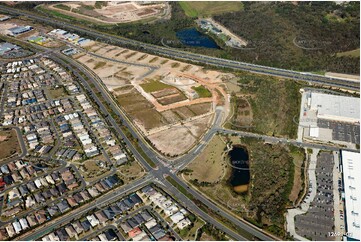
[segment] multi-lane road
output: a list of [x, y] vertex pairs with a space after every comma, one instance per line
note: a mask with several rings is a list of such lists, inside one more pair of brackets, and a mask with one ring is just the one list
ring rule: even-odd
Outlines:
[[[105, 115], [107, 122], [124, 141], [134, 155], [150, 174], [145, 180], [129, 184], [124, 189], [129, 191], [139, 187], [146, 181], [160, 181], [166, 188], [166, 190], [179, 199], [182, 204], [193, 211], [207, 221], [212, 223], [216, 227], [224, 231], [236, 240], [246, 240], [243, 236], [231, 230], [224, 225], [213, 218], [195, 205], [193, 201], [189, 200], [185, 195], [181, 193], [166, 180], [163, 176], [170, 176], [181, 186], [189, 192], [192, 196], [214, 212], [227, 219], [240, 228], [246, 231], [261, 240], [270, 240], [275, 239], [256, 227], [242, 220], [238, 219], [213, 203], [197, 191], [193, 190], [183, 181], [176, 175], [176, 171], [183, 168], [201, 152], [206, 145], [217, 132], [262, 138], [262, 139], [285, 143], [290, 142], [295, 145], [312, 146], [316, 144], [309, 144], [299, 143], [285, 139], [237, 131], [221, 129], [220, 124], [223, 112], [220, 108], [216, 110], [214, 125], [203, 137], [201, 142], [187, 154], [177, 159], [173, 160], [173, 166], [167, 165], [164, 157], [160, 157], [143, 139], [126, 116], [109, 96], [106, 90], [102, 87], [98, 77], [84, 66], [70, 58], [65, 56], [57, 51], [37, 46], [36, 48], [46, 52], [48, 57], [53, 59], [62, 65], [69, 68], [78, 78], [83, 87], [99, 107], [102, 114]], [[24, 12], [11, 8], [0, 6], [0, 11], [12, 14], [21, 14], [35, 20], [58, 26], [58, 27], [71, 30], [112, 44], [133, 47], [156, 54], [221, 67], [250, 71], [270, 75], [274, 75], [312, 82], [313, 83], [322, 84], [358, 91], [359, 87], [359, 83], [316, 75], [291, 71], [239, 62], [191, 53], [164, 47], [156, 46], [143, 43], [90, 30], [86, 28], [75, 26], [69, 23], [65, 23], [49, 18], [36, 15], [28, 12]], [[146, 155], [157, 165], [157, 169], [152, 168], [134, 146], [110, 114], [104, 104], [93, 91], [90, 84], [94, 85], [100, 93], [105, 101], [116, 115], [120, 117], [122, 123], [139, 142], [139, 146]], [[78, 216], [95, 206], [91, 204], [78, 212], [61, 219], [50, 226], [37, 230], [32, 236], [25, 237], [22, 239], [32, 239], [41, 236], [47, 231]], [[115, 199], [117, 194], [110, 194], [99, 199], [100, 202]], [[330, 149], [334, 149], [334, 147], [323, 146], [323, 148]], [[86, 80], [82, 74], [85, 74]]]
[[33, 13], [4, 6], [0, 6], [0, 11], [9, 14], [22, 15], [34, 20], [78, 33], [85, 36], [111, 44], [133, 48], [146, 52], [182, 60], [204, 64], [213, 66], [253, 72], [256, 73], [270, 75], [304, 81], [314, 84], [324, 85], [334, 87], [355, 91], [359, 91], [361, 83], [340, 78], [335, 78], [314, 74], [295, 71], [265, 66], [242, 62], [225, 59], [204, 55], [188, 52], [177, 49], [149, 44], [102, 32], [100, 32], [81, 26], [74, 25], [70, 22], [64, 22], [64, 20], [57, 20], [53, 18], [38, 15]]

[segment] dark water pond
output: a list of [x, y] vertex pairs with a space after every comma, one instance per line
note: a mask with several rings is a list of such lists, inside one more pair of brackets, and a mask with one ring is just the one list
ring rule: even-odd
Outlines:
[[229, 181], [230, 184], [236, 192], [245, 192], [248, 190], [248, 186], [250, 179], [249, 161], [249, 157], [248, 152], [246, 148], [242, 146], [233, 146], [232, 150], [230, 150], [228, 154], [230, 162], [230, 164], [232, 168], [232, 173], [230, 178]]
[[216, 42], [206, 35], [201, 33], [195, 28], [188, 28], [178, 31], [176, 34], [177, 37], [182, 44], [189, 46], [201, 47], [210, 48], [215, 48], [219, 49], [219, 47], [216, 43]]

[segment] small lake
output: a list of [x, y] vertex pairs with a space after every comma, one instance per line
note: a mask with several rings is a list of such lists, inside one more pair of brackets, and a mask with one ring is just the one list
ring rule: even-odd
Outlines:
[[248, 190], [248, 185], [250, 181], [249, 158], [248, 152], [246, 148], [242, 146], [236, 145], [238, 146], [233, 146], [232, 150], [229, 151], [228, 156], [232, 170], [232, 173], [230, 178], [229, 181], [230, 184], [236, 192], [240, 193], [245, 192]]
[[219, 47], [215, 41], [208, 36], [200, 32], [195, 28], [187, 28], [189, 29], [184, 29], [177, 32], [176, 35], [179, 41], [183, 44], [189, 46], [201, 47], [210, 48], [214, 48], [219, 49]]

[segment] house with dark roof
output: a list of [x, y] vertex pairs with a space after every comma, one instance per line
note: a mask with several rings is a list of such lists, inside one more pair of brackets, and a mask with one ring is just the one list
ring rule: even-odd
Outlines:
[[141, 224], [145, 222], [145, 221], [141, 215], [139, 214], [134, 215], [133, 218], [138, 222], [136, 223]]
[[64, 228], [61, 228], [57, 230], [56, 229], [55, 234], [59, 237], [60, 241], [67, 241], [69, 240], [69, 236], [65, 230]]
[[77, 193], [73, 195], [73, 197], [78, 204], [82, 203], [84, 200], [80, 193]]
[[51, 198], [53, 196], [51, 192], [49, 191], [51, 190], [47, 190], [42, 193], [43, 197], [47, 200]]
[[127, 206], [124, 202], [125, 201], [121, 201], [117, 203], [117, 205], [121, 210], [123, 212], [127, 211], [131, 208]]
[[110, 208], [115, 215], [118, 215], [122, 213], [122, 212], [118, 206], [114, 205], [113, 205], [111, 206], [110, 207]]
[[90, 223], [86, 218], [85, 220], [84, 220], [80, 222], [84, 230], [85, 231], [91, 230], [89, 229], [92, 227]]
[[70, 209], [70, 208], [66, 200], [62, 200], [62, 201], [56, 204], [56, 205], [59, 209], [60, 212], [63, 213], [68, 210]]
[[66, 185], [64, 183], [60, 183], [62, 184], [59, 184], [56, 186], [58, 190], [61, 194], [64, 194], [67, 190]]
[[103, 210], [103, 211], [105, 215], [108, 219], [108, 220], [112, 220], [115, 216], [115, 215], [109, 207]]
[[27, 186], [28, 189], [32, 192], [33, 192], [37, 189], [34, 182], [33, 181], [29, 181], [31, 182], [28, 182], [26, 186]]
[[140, 197], [136, 194], [133, 194], [128, 197], [132, 200], [135, 205], [142, 203], [142, 201]]
[[51, 217], [52, 217], [58, 213], [59, 211], [59, 210], [57, 206], [53, 205], [53, 206], [47, 208], [47, 211]]
[[129, 220], [128, 218], [126, 222], [128, 223], [130, 227], [135, 228], [139, 226], [141, 224], [137, 222], [134, 218], [130, 218]]
[[111, 229], [107, 230], [104, 232], [104, 233], [108, 241], [113, 241], [118, 240], [118, 238], [115, 232]]
[[28, 189], [25, 185], [21, 185], [18, 187], [20, 192], [22, 196], [25, 196], [29, 194], [30, 193]]
[[126, 206], [130, 207], [131, 208], [135, 206], [135, 203], [129, 198], [127, 198], [123, 200]]
[[55, 188], [51, 188], [49, 191], [51, 192], [52, 196], [57, 197], [60, 195], [59, 191]]
[[45, 202], [46, 200], [45, 199], [40, 192], [35, 194], [34, 193], [34, 197], [37, 203]]

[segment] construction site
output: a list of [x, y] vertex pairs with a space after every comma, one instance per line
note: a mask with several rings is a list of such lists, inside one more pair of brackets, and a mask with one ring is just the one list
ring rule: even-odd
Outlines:
[[165, 2], [149, 3], [151, 4], [140, 2], [129, 2], [107, 1], [87, 1], [85, 2], [67, 2], [51, 4], [45, 4], [41, 6], [46, 9], [50, 10], [89, 21], [110, 24], [122, 23], [163, 18], [170, 18], [170, 5]]
[[132, 121], [140, 132], [148, 139], [153, 147], [163, 154], [172, 157], [183, 154], [192, 148], [213, 122], [216, 106], [222, 106], [224, 111], [223, 118], [227, 117], [230, 109], [230, 99], [224, 81], [233, 78], [232, 74], [211, 70], [207, 70], [202, 67], [140, 52], [96, 42], [84, 51], [77, 54], [72, 57], [90, 68], [102, 80], [105, 89], [109, 91], [122, 109]]

